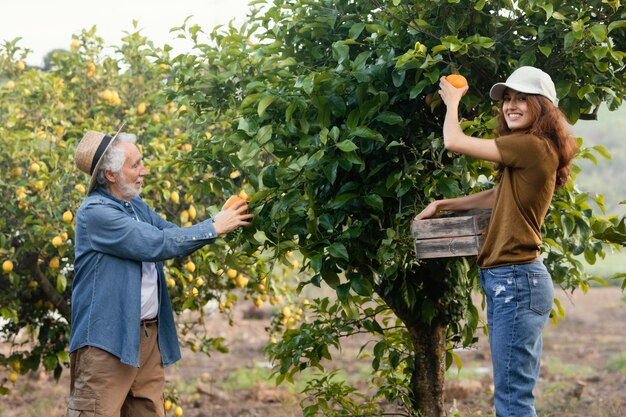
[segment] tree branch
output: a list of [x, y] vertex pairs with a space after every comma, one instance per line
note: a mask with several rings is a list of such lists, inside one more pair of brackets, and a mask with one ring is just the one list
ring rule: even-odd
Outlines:
[[45, 295], [52, 303], [58, 310], [59, 312], [67, 321], [69, 324], [71, 321], [71, 310], [69, 305], [64, 298], [49, 281], [45, 274], [40, 271], [39, 268], [34, 268], [35, 277], [39, 283], [41, 288]]

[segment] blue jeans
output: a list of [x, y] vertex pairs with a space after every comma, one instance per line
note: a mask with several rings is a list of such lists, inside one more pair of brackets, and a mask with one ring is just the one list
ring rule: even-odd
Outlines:
[[542, 332], [548, 320], [554, 297], [554, 290], [551, 278], [540, 258], [531, 263], [480, 269], [481, 286], [486, 296], [490, 347], [492, 358], [494, 385], [494, 400], [497, 417], [536, 417], [533, 390], [539, 375], [542, 346]]

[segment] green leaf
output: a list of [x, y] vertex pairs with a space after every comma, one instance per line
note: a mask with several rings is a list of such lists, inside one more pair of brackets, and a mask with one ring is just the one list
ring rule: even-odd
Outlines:
[[388, 111], [384, 111], [377, 116], [376, 119], [377, 120], [389, 125], [398, 125], [403, 126], [404, 122], [401, 116], [396, 113]]
[[244, 98], [240, 106], [240, 109], [244, 109], [246, 108], [258, 100], [262, 95], [261, 93], [256, 93], [247, 96]]
[[449, 49], [447, 45], [443, 44], [439, 44], [441, 45], [437, 45], [432, 48], [432, 54], [435, 55], [442, 51], [447, 50]]
[[553, 49], [553, 47], [551, 46], [540, 46], [538, 47], [540, 51], [545, 57], [549, 57]]
[[61, 274], [60, 273], [57, 277], [56, 286], [56, 290], [60, 293], [62, 294], [65, 290], [67, 286], [67, 279], [65, 275]]
[[441, 178], [436, 181], [436, 187], [444, 197], [448, 198], [452, 198], [457, 196], [460, 194], [460, 190], [458, 184], [454, 179], [450, 178]]
[[244, 118], [240, 118], [242, 119], [239, 119], [238, 127], [237, 129], [242, 131], [251, 136], [255, 133], [255, 129], [253, 129], [249, 122]]
[[333, 184], [335, 183], [337, 176], [338, 162], [339, 161], [335, 160], [328, 164], [324, 165], [322, 168], [323, 171], [325, 176], [330, 183]]
[[55, 369], [57, 365], [58, 361], [56, 355], [49, 354], [51, 355], [47, 355], [43, 360], [43, 363], [45, 368], [50, 371]]
[[601, 278], [596, 276], [593, 276], [589, 278], [590, 281], [594, 281], [605, 287], [609, 287], [607, 286], [609, 285], [607, 281]]
[[611, 160], [612, 158], [612, 156], [609, 150], [604, 146], [600, 145], [597, 145], [592, 147], [597, 153], [607, 160]]
[[340, 280], [338, 274], [334, 272], [330, 271], [325, 271], [321, 273], [321, 276], [324, 281], [330, 287], [334, 289], [336, 289], [340, 284]]
[[596, 42], [602, 42], [606, 39], [607, 35], [607, 29], [606, 25], [602, 24], [595, 24], [589, 28], [590, 31]]
[[349, 256], [346, 248], [344, 244], [338, 242], [334, 242], [329, 248], [329, 254], [333, 257], [337, 259], [345, 259], [343, 260], [349, 261]]
[[344, 152], [351, 152], [356, 150], [360, 148], [353, 142], [349, 140], [345, 140], [336, 144], [337, 148]]
[[266, 96], [259, 102], [257, 110], [259, 117], [263, 117], [267, 108], [276, 100], [275, 96], [268, 95], [270, 96]]
[[441, 38], [441, 43], [448, 49], [452, 52], [456, 52], [462, 49], [463, 47], [463, 43], [455, 36], [448, 36]]
[[344, 310], [347, 314], [351, 315], [351, 309], [349, 300], [350, 300], [350, 283], [339, 284], [335, 290], [338, 298], [341, 303]]
[[458, 373], [460, 373], [462, 368], [462, 361], [461, 357], [452, 351], [451, 354], [457, 367]]
[[292, 57], [290, 57], [280, 61], [276, 64], [277, 69], [278, 68], [282, 68], [290, 66], [294, 66], [298, 64], [298, 62]]
[[57, 358], [60, 363], [69, 363], [69, 352], [65, 351], [59, 351], [61, 352], [57, 352]]
[[615, 29], [622, 28], [626, 28], [626, 20], [618, 20], [609, 24], [608, 29], [608, 33], [612, 32]]
[[384, 139], [382, 135], [366, 126], [360, 126], [350, 131], [350, 135], [364, 138], [373, 139], [379, 141], [384, 141]]
[[256, 139], [261, 146], [265, 144], [271, 140], [273, 132], [273, 128], [272, 125], [266, 125], [262, 127], [261, 127], [257, 133], [256, 138]]
[[565, 319], [565, 311], [562, 306], [560, 302], [561, 301], [556, 298], [554, 298], [554, 304], [555, 304], [557, 308], [558, 316], [563, 319], [564, 317]]
[[4, 307], [0, 308], [0, 314], [4, 319], [16, 322], [18, 321], [18, 316], [16, 310], [13, 309], [8, 307]]
[[574, 219], [570, 216], [564, 214], [564, 215], [561, 216], [561, 223], [563, 228], [564, 234], [566, 237], [570, 236], [573, 232], [576, 226]]
[[554, 7], [552, 4], [548, 3], [544, 3], [539, 6], [540, 7], [546, 12], [546, 20], [550, 20], [554, 11]]
[[350, 28], [348, 33], [350, 38], [356, 40], [360, 35], [364, 29], [366, 24], [362, 23], [354, 23]]
[[583, 99], [585, 96], [586, 95], [594, 91], [593, 86], [592, 86], [588, 84], [583, 86], [578, 90], [577, 95], [577, 96], [579, 99]]
[[345, 63], [343, 62], [349, 61], [349, 46], [342, 42], [343, 41], [339, 41], [332, 44], [332, 54], [334, 59], [340, 64]]
[[367, 297], [372, 295], [372, 287], [370, 283], [366, 278], [359, 274], [355, 274], [350, 277], [350, 286], [357, 294], [362, 296]]
[[570, 97], [566, 97], [561, 99], [558, 104], [560, 108], [566, 116], [568, 120], [571, 124], [575, 123], [580, 117], [580, 102], [578, 99], [574, 99]]
[[366, 196], [364, 200], [366, 202], [365, 203], [379, 211], [383, 212], [383, 200], [380, 195], [375, 194], [371, 194]]

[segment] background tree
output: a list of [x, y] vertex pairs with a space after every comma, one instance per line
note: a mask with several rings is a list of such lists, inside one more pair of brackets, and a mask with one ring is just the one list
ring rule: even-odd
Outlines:
[[[315, 301], [316, 320], [285, 332], [282, 341], [267, 350], [276, 363], [279, 382], [311, 366], [324, 370], [324, 360], [332, 357], [328, 347], [340, 347], [342, 338], [358, 332], [370, 332], [374, 341], [363, 350], [371, 354], [374, 392], [368, 403], [351, 387], [332, 378], [332, 371], [309, 382], [306, 391], [313, 395], [303, 402], [305, 415], [381, 415], [377, 400], [383, 398], [400, 403], [408, 415], [443, 416], [443, 371], [453, 358], [452, 347], [474, 344], [479, 323], [477, 310], [469, 296], [476, 287], [476, 268], [471, 259], [457, 258], [433, 261], [415, 260], [409, 226], [414, 215], [432, 199], [452, 197], [492, 187], [492, 165], [445, 152], [440, 134], [444, 111], [437, 93], [439, 77], [457, 71], [469, 78], [470, 90], [462, 101], [463, 127], [468, 134], [490, 137], [494, 126], [494, 105], [488, 97], [488, 88], [523, 64], [546, 68], [556, 83], [560, 106], [571, 122], [595, 116], [602, 102], [614, 111], [624, 98], [624, 9], [619, 1], [448, 1], [259, 0], [245, 25], [212, 31], [209, 44], [199, 40], [200, 26], [181, 27], [178, 32], [196, 42], [196, 53], [171, 58], [167, 51], [155, 51], [161, 62], [171, 62], [168, 98], [187, 107], [187, 127], [194, 146], [187, 168], [204, 171], [203, 161], [214, 160], [238, 168], [256, 192], [251, 194], [259, 233], [243, 232], [238, 242], [251, 253], [258, 248], [280, 259], [295, 248], [305, 257], [303, 267], [312, 277], [300, 286], [325, 284], [336, 290], [336, 299], [322, 298]], [[590, 264], [604, 255], [601, 233], [619, 227], [619, 219], [600, 218], [590, 205], [592, 199], [603, 209], [601, 198], [579, 192], [571, 183], [557, 194], [545, 224], [543, 254], [556, 284], [566, 289], [588, 288], [589, 280], [601, 280], [585, 273], [577, 257], [582, 254]], [[224, 129], [207, 141], [202, 135], [202, 126], [217, 120]], [[580, 157], [594, 158], [592, 151], [581, 148]], [[555, 299], [554, 320], [562, 313]]]

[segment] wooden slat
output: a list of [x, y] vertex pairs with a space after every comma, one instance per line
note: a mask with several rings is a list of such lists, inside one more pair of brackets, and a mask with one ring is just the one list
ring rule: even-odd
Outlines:
[[421, 259], [434, 258], [465, 256], [473, 256], [478, 254], [482, 241], [482, 234], [475, 236], [466, 236], [450, 238], [439, 238], [423, 240], [415, 240], [415, 250], [417, 258]]
[[425, 239], [446, 237], [467, 236], [482, 234], [486, 229], [488, 225], [491, 212], [490, 210], [483, 210], [471, 212], [455, 213], [450, 215], [433, 217], [433, 218], [422, 220], [414, 220], [412, 224], [412, 234], [415, 239]]

